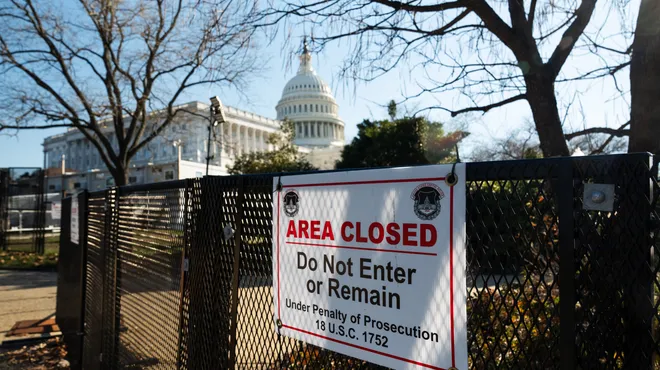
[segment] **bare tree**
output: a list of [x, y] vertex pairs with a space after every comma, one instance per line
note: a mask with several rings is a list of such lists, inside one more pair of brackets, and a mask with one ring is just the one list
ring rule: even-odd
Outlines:
[[[31, 0], [7, 0], [0, 5], [0, 115], [5, 118], [0, 124], [0, 130], [18, 130], [62, 127], [78, 129], [94, 146], [118, 185], [126, 184], [130, 159], [175, 120], [180, 111], [177, 104], [191, 88], [202, 85], [231, 85], [241, 87], [247, 82], [246, 77], [259, 66], [255, 60], [253, 40], [255, 30], [249, 23], [256, 11], [255, 3], [250, 1], [212, 0], [169, 1], [159, 0], [80, 0], [73, 2], [38, 2]], [[155, 109], [159, 114], [150, 114]]]
[[534, 129], [532, 122], [528, 121], [526, 125], [520, 129], [513, 130], [501, 139], [494, 139], [481, 143], [472, 151], [469, 159], [472, 161], [484, 161], [505, 160], [528, 159], [538, 158], [542, 156], [538, 141], [538, 137]]
[[[506, 133], [503, 138], [492, 138], [487, 141], [478, 143], [470, 154], [470, 160], [477, 161], [511, 160], [543, 158], [537, 134], [532, 120], [526, 118], [524, 126], [512, 130]], [[626, 152], [626, 143], [624, 139], [615, 135], [601, 133], [599, 128], [591, 132], [580, 131], [577, 135], [568, 134], [569, 152], [573, 155], [579, 151], [586, 155], [591, 155]]]
[[[422, 66], [426, 82], [419, 83], [419, 92], [407, 94], [406, 100], [425, 94], [440, 94], [450, 91], [459, 91], [471, 104], [460, 109], [441, 105], [423, 108], [445, 110], [453, 116], [469, 112], [486, 112], [517, 101], [526, 101], [530, 107], [542, 151], [545, 156], [569, 155], [569, 147], [564, 137], [563, 122], [555, 90], [556, 83], [613, 76], [628, 66], [629, 49], [622, 51], [600, 44], [597, 28], [591, 37], [586, 30], [596, 7], [596, 0], [576, 0], [563, 2], [530, 0], [510, 0], [499, 2], [479, 0], [425, 1], [419, 0], [321, 0], [313, 2], [293, 1], [263, 13], [261, 23], [266, 26], [301, 21], [315, 30], [315, 39], [319, 48], [337, 40], [348, 41], [350, 51], [341, 74], [349, 79], [370, 80], [381, 76], [405, 61], [411, 68]], [[578, 49], [596, 50], [620, 56], [620, 58], [602, 58], [603, 64], [585, 71], [561, 72], [571, 53]]]

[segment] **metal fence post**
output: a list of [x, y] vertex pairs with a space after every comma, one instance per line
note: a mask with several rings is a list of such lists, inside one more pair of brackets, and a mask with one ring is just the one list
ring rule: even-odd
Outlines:
[[654, 310], [653, 285], [657, 278], [653, 271], [653, 251], [650, 226], [652, 191], [652, 156], [647, 155], [636, 155], [628, 160], [627, 166], [620, 166], [621, 170], [618, 176], [621, 191], [619, 213], [621, 225], [617, 228], [620, 232], [619, 239], [620, 256], [628, 259], [629, 275], [623, 277], [623, 306], [622, 317], [625, 327], [625, 332], [623, 340], [624, 368], [629, 369], [654, 369], [653, 356], [656, 347], [652, 332]]
[[60, 249], [58, 265], [58, 281], [56, 315], [56, 320], [63, 333], [63, 339], [67, 346], [68, 358], [72, 369], [81, 369], [82, 363], [85, 306], [86, 260], [87, 220], [87, 193], [85, 192], [73, 196], [78, 198], [78, 244], [71, 242], [71, 219], [74, 215], [71, 208], [72, 198], [67, 199], [64, 203], [60, 243]]
[[188, 332], [188, 328], [184, 327], [190, 322], [185, 318], [187, 307], [187, 295], [189, 288], [188, 281], [189, 259], [190, 247], [192, 235], [192, 210], [191, 194], [193, 190], [194, 183], [191, 179], [187, 179], [184, 186], [183, 213], [184, 240], [181, 261], [181, 265], [180, 288], [179, 293], [180, 297], [179, 308], [179, 330], [177, 350], [177, 369], [184, 369], [184, 352], [187, 348], [187, 344], [183, 343]]
[[231, 369], [235, 368], [236, 363], [237, 329], [237, 324], [240, 276], [240, 258], [241, 240], [243, 220], [243, 204], [245, 201], [245, 192], [244, 179], [241, 175], [238, 179], [237, 207], [236, 222], [236, 228], [234, 236], [233, 269], [233, 273], [231, 289], [231, 294], [230, 331], [230, 343], [229, 364]]
[[572, 160], [566, 159], [560, 163], [558, 180], [556, 191], [558, 197], [559, 217], [559, 257], [560, 317], [560, 366], [562, 370], [576, 369], [576, 331], [575, 308], [576, 299], [575, 284], [575, 274], [576, 270], [574, 249], [575, 245], [574, 214], [574, 165]]
[[102, 267], [103, 279], [103, 313], [102, 311], [103, 341], [100, 357], [101, 367], [104, 369], [114, 369], [116, 366], [116, 344], [115, 337], [118, 333], [116, 331], [116, 322], [115, 317], [117, 309], [116, 308], [116, 260], [117, 256], [116, 245], [116, 218], [117, 208], [116, 204], [118, 195], [116, 187], [106, 191], [105, 211], [106, 215], [104, 227], [104, 232], [105, 236], [102, 248], [102, 253], [103, 263]]
[[120, 294], [122, 282], [121, 269], [121, 260], [119, 257], [119, 228], [120, 218], [119, 220], [121, 198], [124, 193], [121, 186], [116, 188], [112, 217], [111, 230], [111, 235], [114, 269], [114, 289], [113, 293], [114, 303], [114, 322], [112, 362], [113, 368], [118, 368], [120, 362], [119, 357], [120, 335], [122, 329], [121, 326], [121, 296]]

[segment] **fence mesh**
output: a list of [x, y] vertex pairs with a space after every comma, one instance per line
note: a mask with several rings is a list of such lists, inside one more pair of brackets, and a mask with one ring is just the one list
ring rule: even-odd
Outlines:
[[[651, 252], [657, 247], [658, 223], [657, 187], [646, 155], [467, 164], [467, 265], [468, 353], [470, 368], [534, 369], [651, 368], [660, 366], [659, 310], [660, 264]], [[87, 267], [86, 333], [103, 332], [102, 344], [94, 344], [94, 338], [85, 338], [85, 356], [89, 348], [101, 346], [104, 367], [131, 367], [204, 369], [225, 368], [293, 369], [300, 368], [380, 368], [375, 365], [279, 336], [273, 326], [272, 257], [272, 176], [208, 177], [169, 187], [109, 190], [104, 198], [90, 197]], [[615, 184], [614, 212], [585, 211], [583, 201], [586, 183]], [[317, 200], [330, 208], [334, 200], [321, 197]]]
[[231, 295], [231, 285], [234, 268], [234, 244], [231, 235], [236, 227], [236, 205], [238, 193], [238, 179], [234, 177], [223, 177], [221, 178], [204, 178], [193, 193], [193, 207], [199, 207], [200, 211], [197, 217], [190, 250], [188, 288], [189, 293], [188, 332], [185, 342], [187, 351], [184, 355], [188, 368], [228, 368], [228, 353], [230, 337], [229, 324]]
[[559, 225], [557, 191], [559, 186], [557, 165], [538, 166], [536, 162], [520, 162], [496, 170], [486, 167], [468, 167], [467, 216], [468, 347], [469, 360], [473, 368], [532, 368], [543, 369], [559, 367], [560, 308], [559, 303]]
[[100, 368], [100, 360], [99, 356], [101, 352], [103, 335], [103, 287], [103, 271], [104, 259], [103, 251], [107, 244], [107, 236], [108, 218], [106, 214], [106, 192], [91, 193], [88, 199], [87, 222], [86, 269], [84, 315], [84, 331], [83, 346], [84, 350], [82, 360], [83, 368], [87, 369]]
[[117, 306], [119, 310], [119, 324], [118, 359], [120, 367], [149, 366], [160, 369], [172, 369], [177, 368], [179, 342], [182, 281], [181, 277], [184, 246], [184, 227], [185, 189], [180, 188], [152, 191], [120, 192], [118, 203], [117, 274]]

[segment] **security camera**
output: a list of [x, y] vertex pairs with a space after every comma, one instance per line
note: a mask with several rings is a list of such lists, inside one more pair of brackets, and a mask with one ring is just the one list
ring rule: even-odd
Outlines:
[[224, 108], [220, 99], [216, 96], [210, 98], [212, 106], [212, 112], [214, 121], [213, 126], [215, 126], [220, 123], [226, 122], [226, 119], [224, 113]]

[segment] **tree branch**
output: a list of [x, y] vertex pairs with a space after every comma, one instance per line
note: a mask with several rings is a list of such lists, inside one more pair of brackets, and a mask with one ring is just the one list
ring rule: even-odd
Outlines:
[[402, 10], [412, 12], [438, 12], [451, 9], [461, 8], [466, 6], [466, 2], [461, 0], [431, 5], [412, 5], [411, 2], [406, 2], [386, 0], [371, 0], [374, 2], [383, 5], [387, 6], [395, 10]]
[[529, 51], [524, 43], [520, 42], [521, 39], [515, 33], [508, 24], [506, 24], [493, 8], [484, 0], [475, 0], [471, 2], [470, 7], [474, 12], [484, 23], [490, 32], [491, 32], [505, 45], [511, 50], [518, 60], [530, 60]]
[[537, 2], [537, 0], [531, 0], [529, 13], [528, 14], [528, 21], [529, 33], [533, 35], [534, 22], [535, 18], [535, 14]]
[[566, 61], [577, 41], [583, 33], [591, 18], [596, 4], [596, 0], [582, 0], [581, 4], [575, 13], [576, 15], [575, 19], [570, 25], [564, 33], [559, 43], [556, 47], [546, 65], [549, 67], [553, 77], [557, 76]]
[[618, 128], [595, 127], [571, 133], [565, 135], [566, 140], [571, 140], [577, 137], [592, 134], [608, 134], [612, 136], [618, 137], [622, 137], [630, 135], [630, 130], [625, 128], [630, 125], [630, 120], [624, 124]]
[[527, 98], [526, 94], [520, 94], [504, 100], [499, 102], [483, 106], [470, 107], [461, 109], [456, 111], [450, 111], [452, 117], [465, 113], [469, 112], [478, 111], [485, 113], [494, 108], [500, 107], [513, 102], [521, 100], [525, 100]]
[[35, 126], [13, 125], [8, 125], [0, 123], [0, 132], [4, 130], [9, 130], [13, 129], [20, 130], [39, 130], [43, 129], [62, 128], [68, 128], [77, 127], [72, 124], [52, 124]]

